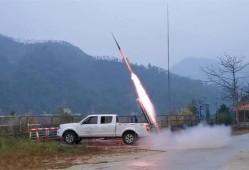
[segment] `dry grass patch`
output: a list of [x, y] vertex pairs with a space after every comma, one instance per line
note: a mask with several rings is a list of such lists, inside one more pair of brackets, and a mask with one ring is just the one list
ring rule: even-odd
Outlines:
[[233, 128], [232, 131], [232, 135], [236, 135], [234, 136], [239, 135], [240, 135], [249, 133], [249, 128]]
[[132, 147], [120, 146], [116, 146], [96, 147], [94, 146], [88, 147], [87, 144], [72, 145], [68, 145], [61, 142], [45, 142], [39, 143], [28, 141], [30, 139], [9, 137], [7, 138], [0, 137], [0, 167], [4, 169], [19, 169], [17, 170], [26, 169], [60, 169], [67, 168], [73, 165], [82, 164], [80, 163], [85, 162], [95, 156], [106, 156], [115, 154], [117, 155], [126, 153], [130, 153], [139, 152], [140, 150]]

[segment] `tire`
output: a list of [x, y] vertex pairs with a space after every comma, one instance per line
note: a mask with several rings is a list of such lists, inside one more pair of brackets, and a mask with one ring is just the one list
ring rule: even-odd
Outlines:
[[125, 132], [123, 136], [123, 142], [128, 145], [133, 145], [136, 141], [137, 135], [133, 132]]
[[76, 140], [76, 136], [75, 132], [71, 131], [69, 131], [65, 133], [64, 138], [64, 142], [68, 144], [74, 144]]
[[81, 144], [80, 143], [82, 139], [80, 136], [79, 138], [75, 140], [76, 145], [77, 144]]

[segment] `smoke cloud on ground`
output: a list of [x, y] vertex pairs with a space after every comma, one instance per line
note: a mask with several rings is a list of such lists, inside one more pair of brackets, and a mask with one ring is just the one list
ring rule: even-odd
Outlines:
[[212, 126], [201, 123], [197, 126], [187, 128], [179, 131], [173, 132], [169, 129], [164, 129], [157, 133], [151, 133], [150, 137], [146, 138], [140, 140], [139, 144], [152, 149], [175, 150], [187, 149], [208, 148], [212, 148], [224, 146], [228, 144], [231, 140], [231, 128], [227, 126], [221, 125], [216, 125]]

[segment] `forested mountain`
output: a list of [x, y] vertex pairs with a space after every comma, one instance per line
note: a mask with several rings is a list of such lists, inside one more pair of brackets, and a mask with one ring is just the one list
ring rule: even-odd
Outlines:
[[176, 64], [171, 67], [171, 70], [172, 72], [182, 76], [197, 80], [207, 80], [206, 74], [201, 70], [201, 67], [204, 68], [208, 66], [212, 66], [217, 67], [218, 65], [218, 61], [213, 59], [198, 58], [192, 57], [188, 57], [190, 58], [186, 58], [177, 64]]
[[[177, 64], [172, 66], [171, 69], [172, 72], [182, 76], [197, 80], [201, 80], [205, 81], [207, 80], [207, 76], [206, 75], [201, 69], [201, 68], [212, 67], [216, 69], [219, 67], [221, 67], [219, 63], [219, 59], [214, 59], [200, 58], [190, 57], [183, 60]], [[249, 68], [248, 66], [238, 73], [238, 77], [242, 77], [244, 78], [239, 81], [245, 82], [249, 82], [249, 78], [248, 74], [249, 72]], [[246, 60], [245, 58], [244, 63], [248, 62], [247, 58]]]
[[[90, 113], [94, 112], [99, 113], [112, 113], [125, 114], [139, 111], [135, 98], [136, 98], [135, 92], [128, 72], [123, 62], [116, 59], [102, 59], [90, 56], [85, 53], [80, 49], [66, 42], [59, 42], [51, 41], [31, 43], [20, 42], [0, 34], [0, 105], [1, 113], [7, 113], [14, 111], [19, 114], [30, 112], [37, 114], [44, 112], [53, 113], [57, 107], [62, 106], [71, 108], [73, 112], [77, 112]], [[132, 64], [133, 71], [139, 76], [155, 105], [158, 114], [166, 114], [168, 109], [167, 76], [167, 71], [153, 66], [145, 67], [141, 65]], [[187, 105], [193, 97], [198, 100], [205, 98], [210, 101], [217, 93], [217, 88], [205, 85], [201, 80], [191, 80], [171, 73], [171, 98], [172, 110]]]

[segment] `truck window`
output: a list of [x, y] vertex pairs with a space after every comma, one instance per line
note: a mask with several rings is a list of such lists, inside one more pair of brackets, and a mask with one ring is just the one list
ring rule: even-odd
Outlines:
[[92, 116], [90, 117], [83, 122], [83, 124], [97, 124], [97, 116]]
[[112, 122], [112, 116], [101, 116], [101, 124], [107, 124]]

